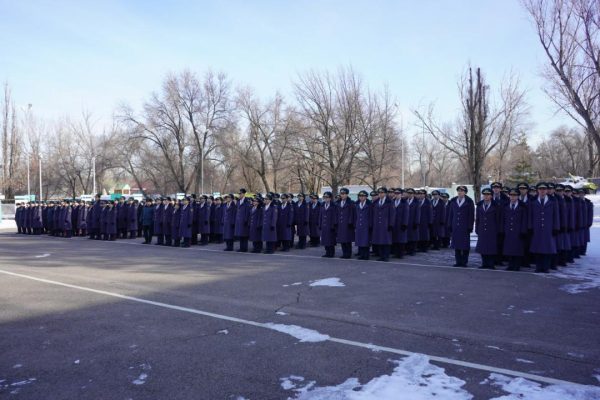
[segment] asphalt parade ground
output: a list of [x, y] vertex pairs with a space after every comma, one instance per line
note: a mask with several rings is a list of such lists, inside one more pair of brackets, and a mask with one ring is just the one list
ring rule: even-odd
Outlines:
[[[453, 268], [452, 250], [423, 253], [387, 263], [321, 258], [322, 248], [270, 255], [222, 251], [223, 244], [184, 249], [142, 244], [140, 239], [112, 242], [19, 235], [4, 231], [0, 237], [0, 398], [41, 399], [230, 399], [345, 398], [309, 396], [322, 387], [338, 387], [352, 377], [363, 385], [382, 375], [391, 375], [400, 363], [409, 361], [417, 386], [425, 386], [441, 372], [418, 372], [431, 366], [442, 367], [445, 375], [465, 381], [459, 389], [477, 399], [489, 399], [507, 394], [496, 377], [530, 381], [545, 387], [580, 387], [600, 384], [600, 290], [593, 287], [575, 294], [563, 288], [578, 281], [550, 274], [477, 270], [478, 254], [471, 254], [471, 268]], [[600, 264], [600, 258], [593, 254], [577, 263]]]

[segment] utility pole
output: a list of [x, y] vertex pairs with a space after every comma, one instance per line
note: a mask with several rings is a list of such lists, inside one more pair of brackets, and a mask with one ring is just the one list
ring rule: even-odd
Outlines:
[[31, 195], [30, 180], [30, 162], [29, 153], [27, 156], [27, 180], [28, 194], [29, 200], [31, 199]]
[[93, 191], [92, 196], [95, 196], [97, 192], [96, 191], [96, 168], [95, 164], [96, 158], [95, 156], [92, 156], [92, 171], [93, 187]]
[[40, 153], [39, 156], [39, 192], [40, 196], [39, 201], [42, 201], [43, 197], [42, 190], [42, 157]]

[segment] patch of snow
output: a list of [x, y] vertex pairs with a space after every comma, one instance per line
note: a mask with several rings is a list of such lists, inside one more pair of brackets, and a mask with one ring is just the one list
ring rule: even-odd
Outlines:
[[256, 341], [252, 341], [248, 342], [242, 344], [245, 346], [252, 346], [256, 345]]
[[291, 286], [295, 286], [302, 285], [302, 282], [294, 282], [296, 283], [292, 283]]
[[51, 255], [50, 253], [45, 253], [41, 255], [36, 255], [35, 258], [43, 258], [47, 257]]
[[141, 373], [138, 378], [131, 382], [134, 384], [137, 385], [142, 385], [146, 383], [146, 380], [148, 376], [146, 373]]
[[277, 311], [276, 314], [282, 316], [289, 315], [289, 314], [282, 311]]
[[525, 310], [521, 311], [525, 314], [528, 314], [535, 313], [535, 311], [531, 310]]
[[305, 378], [300, 376], [290, 375], [292, 376], [281, 378], [280, 379], [281, 383], [281, 387], [285, 390], [290, 390], [297, 387], [297, 384], [293, 382], [304, 382]]
[[355, 311], [351, 311], [350, 314], [354, 316], [359, 316], [359, 313]]
[[138, 345], [134, 344], [133, 344], [129, 346], [130, 349], [134, 349], [138, 347]]
[[80, 364], [80, 360], [78, 359], [74, 361], [74, 364], [78, 364], [76, 365]]
[[491, 349], [498, 350], [503, 350], [499, 347], [490, 345], [487, 345], [486, 347]]
[[534, 362], [526, 359], [518, 358], [517, 357], [516, 361], [522, 363], [530, 364], [534, 364]]
[[[592, 289], [600, 288], [600, 247], [597, 242], [600, 242], [600, 226], [595, 226], [590, 229], [590, 237], [591, 241], [588, 245], [587, 255], [582, 257], [576, 261], [576, 264], [572, 264], [567, 267], [559, 268], [558, 273], [551, 274], [550, 277], [555, 277], [580, 281], [579, 283], [565, 284], [559, 288], [571, 294], [577, 294], [586, 292]], [[595, 211], [600, 213], [600, 206], [596, 205]]]
[[227, 335], [229, 333], [228, 329], [222, 329], [224, 330], [220, 330], [216, 333], [218, 334], [222, 334]]
[[582, 358], [586, 357], [584, 355], [579, 353], [570, 352], [566, 354], [570, 355], [569, 356], [578, 358]]
[[399, 399], [422, 400], [427, 400], [435, 398], [446, 400], [470, 400], [474, 397], [462, 388], [465, 384], [464, 380], [446, 375], [444, 369], [429, 363], [429, 358], [424, 355], [414, 354], [396, 362], [397, 366], [391, 374], [377, 377], [362, 386], [357, 378], [350, 378], [339, 385], [326, 387], [313, 387], [293, 388], [297, 393], [295, 399], [302, 400], [395, 400]]
[[295, 325], [289, 325], [270, 323], [265, 323], [265, 327], [279, 332], [288, 334], [300, 340], [300, 342], [319, 342], [328, 340], [330, 336], [322, 334], [317, 331], [305, 328]]
[[310, 284], [311, 287], [320, 286], [339, 287], [343, 287], [346, 285], [342, 282], [341, 282], [339, 278], [333, 277], [332, 278], [328, 278], [315, 281]]
[[11, 368], [16, 369], [20, 368], [24, 365], [20, 364], [16, 364]]
[[600, 398], [600, 387], [588, 385], [572, 384], [562, 384], [543, 386], [539, 383], [534, 382], [520, 377], [514, 378], [499, 374], [492, 373], [489, 378], [492, 384], [499, 387], [508, 394], [490, 400], [587, 400]]

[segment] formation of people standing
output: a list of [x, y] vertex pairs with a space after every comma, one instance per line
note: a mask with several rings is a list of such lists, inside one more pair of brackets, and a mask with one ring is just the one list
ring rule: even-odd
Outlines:
[[593, 217], [593, 205], [584, 190], [558, 184], [542, 182], [533, 187], [523, 182], [511, 190], [496, 182], [482, 191], [483, 199], [475, 205], [465, 186], [458, 186], [456, 196], [452, 198], [445, 192], [383, 187], [370, 193], [361, 190], [356, 201], [349, 199], [349, 191], [343, 187], [336, 196], [326, 191], [321, 199], [316, 195], [270, 193], [247, 198], [245, 189], [240, 189], [238, 195], [228, 194], [222, 197], [190, 195], [178, 201], [169, 197], [149, 198], [142, 204], [132, 198], [115, 201], [103, 201], [98, 194], [93, 202], [64, 201], [36, 202], [18, 205], [15, 217], [19, 233], [37, 235], [46, 234], [63, 237], [86, 236], [94, 240], [111, 240], [144, 237], [144, 244], [151, 244], [154, 237], [157, 245], [184, 247], [214, 243], [225, 243], [224, 251], [234, 251], [234, 243], [238, 242], [237, 252], [268, 253], [323, 246], [325, 251], [322, 257], [335, 258], [336, 246], [340, 245], [342, 259], [351, 259], [355, 245], [357, 259], [368, 260], [373, 256], [380, 261], [451, 247], [455, 253], [455, 267], [467, 267], [471, 247], [471, 232], [477, 233], [476, 251], [482, 256], [482, 268], [492, 269], [508, 261], [508, 270], [517, 270], [535, 263], [536, 272], [546, 272], [558, 266], [565, 266], [586, 253]]

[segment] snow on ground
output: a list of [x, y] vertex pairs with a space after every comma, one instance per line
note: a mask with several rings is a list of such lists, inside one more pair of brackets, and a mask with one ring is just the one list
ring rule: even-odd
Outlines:
[[545, 387], [538, 383], [522, 378], [513, 378], [498, 374], [492, 373], [489, 378], [492, 385], [498, 386], [507, 394], [490, 400], [585, 400], [600, 399], [600, 387], [588, 385], [567, 384], [551, 385]]
[[[350, 378], [337, 386], [317, 387], [314, 381], [306, 383], [304, 377], [293, 375], [280, 379], [283, 390], [295, 391], [295, 400], [427, 400], [431, 399], [450, 400], [471, 400], [474, 396], [463, 388], [466, 382], [456, 377], [447, 375], [444, 369], [431, 364], [427, 356], [419, 354], [414, 354], [396, 362], [396, 366], [391, 374], [377, 377], [362, 385], [357, 378]], [[494, 386], [506, 393], [490, 400], [585, 400], [600, 399], [600, 387], [590, 385], [570, 384], [544, 385], [519, 377], [515, 378], [493, 373], [480, 384]]]
[[345, 285], [344, 283], [339, 280], [341, 279], [334, 277], [330, 278], [328, 278], [315, 281], [310, 284], [310, 286], [321, 286], [340, 287], [344, 287]]
[[415, 354], [396, 362], [397, 366], [391, 374], [377, 377], [362, 386], [357, 378], [350, 378], [338, 386], [320, 387], [314, 387], [314, 381], [304, 386], [300, 386], [303, 381], [295, 382], [288, 379], [288, 387], [296, 392], [295, 399], [306, 400], [428, 400], [433, 398], [447, 400], [469, 400], [474, 397], [462, 388], [466, 382], [458, 378], [446, 375], [443, 368], [430, 364], [428, 356]]
[[145, 384], [145, 382], [148, 376], [146, 373], [141, 373], [138, 378], [132, 381], [133, 384], [137, 385], [141, 385]]
[[16, 231], [16, 222], [13, 220], [6, 219], [2, 219], [1, 221], [0, 219], [0, 230], [4, 230], [4, 229], [8, 230], [12, 230]]
[[283, 333], [290, 335], [300, 340], [300, 342], [319, 342], [328, 340], [330, 336], [322, 334], [317, 331], [305, 328], [295, 325], [288, 325], [271, 323], [267, 323], [263, 325], [270, 329]]
[[[580, 281], [581, 282], [562, 285], [561, 289], [569, 293], [574, 294], [584, 293], [591, 289], [600, 288], [600, 226], [598, 227], [592, 227], [590, 231], [590, 238], [591, 242], [588, 245], [587, 255], [577, 259], [575, 264], [560, 268], [558, 272], [550, 275], [550, 276]], [[596, 211], [600, 213], [600, 205]]]

